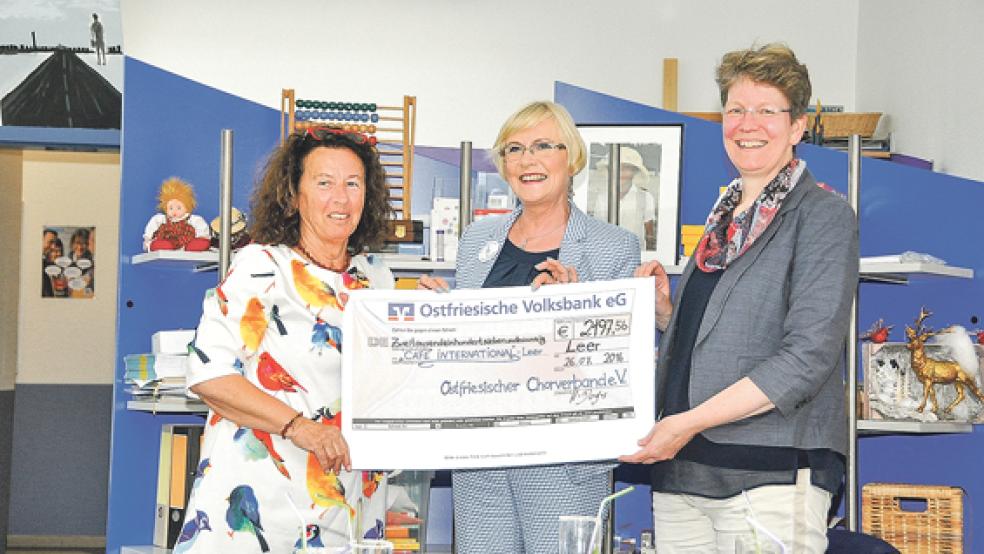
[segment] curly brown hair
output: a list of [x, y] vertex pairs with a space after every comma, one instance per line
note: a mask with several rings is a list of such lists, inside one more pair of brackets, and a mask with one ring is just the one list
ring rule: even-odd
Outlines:
[[735, 51], [725, 54], [716, 72], [716, 81], [719, 87], [722, 106], [726, 104], [730, 88], [740, 79], [749, 79], [754, 82], [773, 86], [783, 94], [790, 104], [790, 117], [795, 120], [806, 112], [812, 94], [812, 90], [807, 66], [799, 62], [792, 50], [783, 44], [771, 43], [761, 47]]
[[385, 235], [386, 221], [393, 213], [389, 203], [385, 173], [376, 150], [365, 135], [331, 130], [311, 129], [292, 133], [285, 142], [274, 150], [268, 159], [261, 178], [254, 189], [251, 201], [251, 223], [250, 234], [256, 242], [264, 244], [281, 244], [292, 247], [297, 245], [300, 239], [300, 214], [298, 210], [298, 187], [307, 156], [318, 147], [348, 149], [361, 160], [365, 173], [366, 192], [364, 207], [357, 227], [348, 240], [349, 254], [356, 254], [381, 245]]

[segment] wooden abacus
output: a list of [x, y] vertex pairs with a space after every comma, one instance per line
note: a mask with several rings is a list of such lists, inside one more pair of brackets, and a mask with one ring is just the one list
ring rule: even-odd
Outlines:
[[326, 101], [296, 98], [294, 89], [283, 89], [281, 104], [281, 141], [285, 140], [290, 133], [312, 127], [328, 127], [363, 133], [376, 139], [376, 147], [385, 171], [390, 203], [396, 217], [387, 240], [391, 242], [419, 241], [420, 226], [411, 221], [411, 198], [415, 136], [416, 100], [414, 96], [403, 96], [403, 106], [385, 106], [367, 102]]

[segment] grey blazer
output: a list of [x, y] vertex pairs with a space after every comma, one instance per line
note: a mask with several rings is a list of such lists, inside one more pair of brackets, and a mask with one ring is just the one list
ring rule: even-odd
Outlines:
[[[590, 217], [571, 203], [568, 225], [561, 243], [558, 261], [565, 265], [575, 267], [580, 281], [615, 279], [631, 277], [635, 269], [640, 263], [640, 246], [638, 238], [633, 234], [619, 227]], [[504, 216], [482, 219], [467, 227], [460, 241], [456, 260], [455, 288], [481, 288], [500, 252], [511, 227], [522, 211], [522, 206]], [[579, 463], [565, 465], [572, 482], [577, 484], [615, 467], [615, 463]]]
[[[640, 245], [637, 237], [624, 229], [590, 217], [571, 203], [569, 221], [560, 247], [559, 260], [562, 264], [575, 267], [580, 280], [584, 281], [629, 278], [640, 263]], [[467, 227], [459, 243], [456, 261], [455, 288], [481, 288], [496, 260], [511, 227], [522, 211], [521, 205], [511, 213], [504, 216], [481, 219]]]
[[[853, 210], [842, 198], [821, 188], [807, 169], [784, 201], [776, 217], [756, 242], [723, 273], [709, 300], [694, 344], [688, 404], [693, 408], [747, 375], [777, 407], [769, 412], [703, 431], [704, 437], [719, 443], [793, 447], [804, 449], [827, 448], [844, 454], [846, 447], [844, 371], [843, 354], [853, 296], [858, 282], [858, 224]], [[661, 340], [657, 372], [657, 398], [661, 397], [674, 344], [675, 311]], [[674, 307], [695, 267], [692, 258], [675, 289]]]

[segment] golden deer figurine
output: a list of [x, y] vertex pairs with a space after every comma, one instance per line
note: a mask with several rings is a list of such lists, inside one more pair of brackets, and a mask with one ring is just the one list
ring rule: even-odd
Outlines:
[[948, 414], [965, 398], [965, 386], [984, 404], [984, 396], [973, 379], [961, 367], [957, 362], [936, 360], [926, 355], [924, 345], [926, 339], [937, 334], [929, 328], [924, 328], [923, 323], [926, 318], [933, 314], [923, 307], [915, 323], [915, 329], [906, 325], [907, 348], [911, 353], [911, 366], [924, 388], [924, 393], [922, 401], [916, 411], [923, 412], [928, 398], [932, 400], [932, 410], [937, 413], [938, 407], [934, 386], [938, 384], [952, 384], [956, 387], [957, 396], [943, 411]]

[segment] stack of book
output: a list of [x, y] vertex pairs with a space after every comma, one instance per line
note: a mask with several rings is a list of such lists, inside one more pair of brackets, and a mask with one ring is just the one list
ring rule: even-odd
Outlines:
[[158, 399], [168, 397], [184, 398], [188, 361], [188, 345], [194, 337], [194, 330], [177, 330], [175, 331], [161, 331], [153, 335], [152, 353], [132, 354], [124, 356], [124, 382], [129, 385], [129, 392], [134, 399]]
[[393, 554], [407, 554], [420, 552], [422, 548], [420, 542], [423, 520], [411, 513], [388, 511], [386, 520], [385, 535], [386, 540], [394, 544]]

